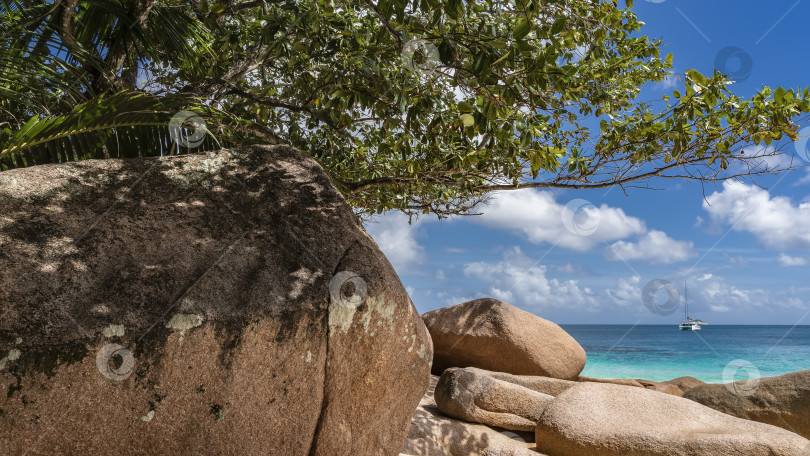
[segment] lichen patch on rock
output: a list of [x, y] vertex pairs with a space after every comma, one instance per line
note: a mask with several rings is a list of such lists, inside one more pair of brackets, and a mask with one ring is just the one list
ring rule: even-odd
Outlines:
[[182, 335], [188, 330], [198, 327], [202, 324], [203, 320], [202, 316], [194, 314], [177, 313], [169, 321], [166, 326], [168, 328], [180, 331]]
[[4, 369], [8, 363], [15, 361], [20, 358], [22, 352], [18, 349], [11, 349], [5, 358], [0, 359], [0, 370]]
[[124, 325], [118, 325], [112, 324], [102, 329], [102, 334], [106, 337], [122, 337], [125, 333], [125, 329]]

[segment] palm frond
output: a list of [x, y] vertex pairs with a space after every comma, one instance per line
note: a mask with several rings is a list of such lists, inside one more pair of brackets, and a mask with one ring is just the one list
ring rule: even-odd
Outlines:
[[[221, 146], [206, 127], [199, 125], [177, 125], [171, 124], [173, 118], [178, 112], [191, 109], [205, 117], [211, 110], [184, 98], [159, 98], [140, 93], [123, 92], [110, 96], [101, 96], [79, 105], [67, 114], [50, 116], [35, 115], [20, 129], [13, 133], [7, 128], [0, 135], [0, 170], [50, 163], [55, 163], [93, 158], [118, 158], [175, 154], [215, 149]], [[192, 132], [197, 132], [202, 139], [194, 136]]]

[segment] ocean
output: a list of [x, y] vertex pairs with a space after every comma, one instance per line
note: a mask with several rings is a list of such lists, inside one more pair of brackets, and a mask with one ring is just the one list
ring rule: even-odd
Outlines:
[[711, 383], [744, 380], [751, 378], [774, 376], [796, 371], [810, 369], [810, 326], [743, 326], [707, 325], [700, 331], [679, 331], [676, 325], [560, 325], [584, 347], [588, 357], [586, 365], [581, 375], [602, 378], [637, 378], [655, 381], [663, 381], [686, 375]]

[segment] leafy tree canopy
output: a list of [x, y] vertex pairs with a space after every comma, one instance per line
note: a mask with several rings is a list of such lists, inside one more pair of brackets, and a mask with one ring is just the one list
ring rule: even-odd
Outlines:
[[[707, 181], [774, 172], [742, 149], [748, 145], [774, 143], [777, 154], [793, 139], [810, 108], [810, 89], [763, 89], [745, 101], [731, 92], [733, 81], [717, 71], [707, 76], [694, 70], [672, 76], [672, 55], [661, 55], [662, 42], [645, 36], [628, 0], [625, 9], [610, 1], [578, 0], [239, 0], [178, 2], [169, 0], [0, 0], [0, 169], [73, 159], [166, 154], [251, 143], [288, 143], [306, 151], [319, 160], [359, 213], [370, 214], [390, 209], [446, 215], [470, 213], [489, 191], [524, 188], [589, 188], [643, 185], [656, 178], [683, 178]], [[169, 119], [180, 110], [194, 111], [206, 121], [208, 136], [195, 150], [169, 127]], [[642, 86], [676, 76], [684, 86], [655, 102], [637, 100]]]

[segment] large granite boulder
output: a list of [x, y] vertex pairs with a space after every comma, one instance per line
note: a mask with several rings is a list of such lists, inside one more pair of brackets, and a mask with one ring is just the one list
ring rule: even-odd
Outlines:
[[487, 371], [471, 368], [449, 368], [442, 373], [434, 393], [437, 406], [446, 415], [469, 422], [485, 424], [511, 430], [526, 431], [533, 431], [536, 423], [546, 406], [554, 397], [537, 392], [522, 386], [492, 377]]
[[382, 455], [399, 453], [414, 411], [427, 386], [432, 352], [430, 337], [394, 271], [317, 163], [292, 147], [259, 147], [172, 158], [89, 161], [0, 172], [0, 454], [40, 454]]
[[635, 387], [644, 388], [644, 385], [633, 379], [609, 379], [595, 378], [583, 376], [579, 376], [577, 381], [584, 382], [589, 382], [604, 383], [620, 385]]
[[434, 346], [433, 374], [439, 375], [448, 367], [473, 367], [519, 375], [543, 376], [564, 379], [576, 379], [586, 363], [586, 352], [570, 335], [557, 325], [502, 301], [485, 298], [435, 310], [422, 315], [432, 338]]
[[684, 392], [677, 386], [673, 384], [640, 379], [635, 380], [644, 387], [644, 388], [680, 397], [684, 395]]
[[433, 375], [430, 387], [414, 413], [408, 435], [400, 456], [544, 456], [534, 450], [533, 433], [497, 430], [482, 424], [470, 423], [446, 416], [438, 409], [434, 400], [434, 390], [439, 378]]
[[474, 368], [465, 368], [468, 369], [485, 373], [495, 379], [515, 384], [546, 395], [556, 396], [571, 387], [577, 384], [577, 382], [568, 380], [559, 379], [548, 377], [536, 376], [516, 375], [500, 372], [495, 372]]
[[728, 384], [704, 384], [688, 390], [684, 397], [727, 414], [784, 428], [810, 439], [810, 369], [778, 376], [763, 378], [754, 381], [750, 380]]
[[777, 427], [733, 417], [683, 398], [640, 388], [630, 388], [620, 385], [586, 382], [574, 386], [555, 398], [545, 409], [535, 429], [537, 449], [551, 456], [736, 456], [805, 456], [810, 441], [798, 435]]
[[706, 383], [696, 378], [689, 376], [684, 376], [660, 383], [673, 385], [677, 387], [685, 393], [699, 386], [705, 385]]

